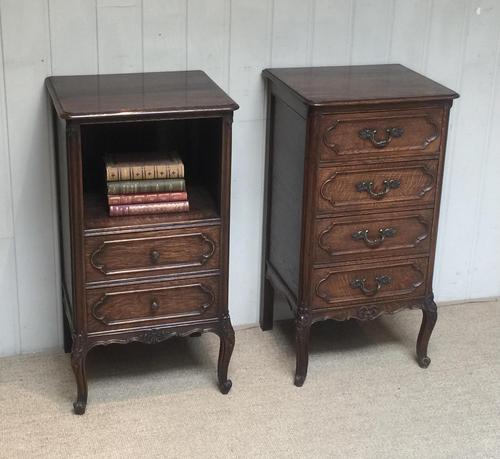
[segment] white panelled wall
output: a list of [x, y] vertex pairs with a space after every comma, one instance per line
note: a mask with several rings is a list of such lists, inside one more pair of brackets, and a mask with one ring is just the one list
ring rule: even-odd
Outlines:
[[260, 283], [265, 121], [264, 87], [259, 72], [268, 66], [307, 66], [399, 62], [446, 85], [462, 94], [452, 111], [434, 285], [438, 302], [500, 296], [500, 42], [500, 1], [494, 0], [0, 0], [0, 274], [0, 356], [61, 346], [61, 308], [59, 294], [55, 187], [47, 100], [43, 84], [47, 75], [203, 69], [242, 106], [235, 116], [233, 144], [230, 308], [234, 325], [255, 324], [258, 320]]

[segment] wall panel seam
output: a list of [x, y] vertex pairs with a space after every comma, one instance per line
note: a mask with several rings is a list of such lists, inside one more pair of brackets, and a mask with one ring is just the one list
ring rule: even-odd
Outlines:
[[353, 55], [354, 40], [355, 28], [355, 24], [356, 4], [357, 0], [351, 0], [351, 14], [350, 31], [349, 52], [349, 65], [352, 65]]
[[387, 63], [390, 62], [392, 51], [393, 37], [394, 33], [395, 13], [396, 6], [395, 4], [396, 0], [392, 0], [391, 11], [390, 13], [389, 32], [387, 37], [386, 50], [385, 62]]

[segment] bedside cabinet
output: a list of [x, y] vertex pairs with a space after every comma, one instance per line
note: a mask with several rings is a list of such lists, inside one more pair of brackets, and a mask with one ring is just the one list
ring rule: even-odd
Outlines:
[[[66, 350], [71, 349], [71, 362], [76, 378], [78, 394], [74, 407], [76, 414], [84, 414], [87, 401], [86, 355], [95, 346], [130, 342], [157, 343], [171, 337], [213, 332], [220, 337], [218, 376], [220, 391], [227, 394], [232, 384], [226, 375], [234, 344], [234, 334], [228, 312], [228, 275], [231, 132], [233, 113], [238, 107], [216, 84], [201, 71], [134, 74], [49, 77], [45, 82], [53, 104], [59, 203], [62, 292], [65, 314]], [[117, 217], [110, 217], [107, 210], [104, 154], [121, 152], [133, 152], [147, 155], [176, 149], [184, 163], [190, 211], [181, 213]]]
[[273, 327], [273, 291], [284, 295], [296, 317], [296, 367], [295, 384], [300, 387], [306, 378], [308, 362], [308, 344], [311, 325], [321, 320], [372, 320], [385, 313], [394, 313], [404, 308], [421, 308], [423, 319], [417, 342], [417, 361], [424, 369], [430, 362], [427, 352], [428, 342], [437, 319], [437, 310], [433, 297], [432, 282], [449, 112], [456, 93], [400, 65], [375, 65], [368, 66], [268, 69], [263, 72], [268, 87], [268, 104], [266, 190], [267, 204], [265, 219], [263, 300], [261, 310], [261, 326], [265, 331]]

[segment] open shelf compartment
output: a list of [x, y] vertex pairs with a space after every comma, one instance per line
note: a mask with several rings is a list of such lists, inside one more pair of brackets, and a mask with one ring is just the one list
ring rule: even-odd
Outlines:
[[[217, 221], [220, 217], [221, 199], [221, 174], [220, 170], [222, 149], [222, 118], [190, 118], [184, 119], [88, 124], [82, 125], [82, 154], [85, 234], [108, 230], [117, 231], [195, 222]], [[184, 163], [186, 185], [190, 207], [189, 212], [184, 212], [131, 216], [110, 217], [108, 211], [105, 166], [105, 155], [109, 153], [130, 152], [143, 154], [146, 160], [148, 154], [159, 152], [168, 152], [176, 150]]]

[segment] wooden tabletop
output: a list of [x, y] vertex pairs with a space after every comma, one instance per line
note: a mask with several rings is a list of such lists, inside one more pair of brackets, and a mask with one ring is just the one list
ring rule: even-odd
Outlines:
[[305, 103], [312, 106], [345, 105], [366, 103], [435, 100], [452, 99], [459, 97], [457, 93], [399, 64], [385, 64], [383, 65], [373, 65], [326, 67], [288, 68], [277, 68], [264, 70], [263, 75], [278, 84], [282, 84], [290, 90]]
[[237, 104], [202, 71], [177, 71], [168, 72], [99, 75], [57, 76], [46, 78], [46, 85], [58, 114], [61, 118], [69, 119], [101, 118], [106, 117], [148, 115], [179, 113], [191, 113], [212, 111], [217, 112], [233, 111], [239, 108]]

